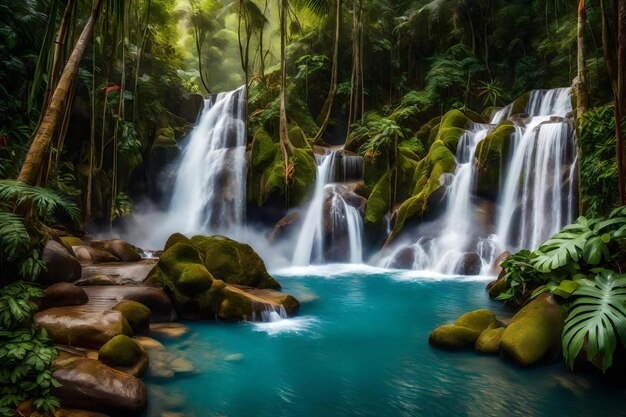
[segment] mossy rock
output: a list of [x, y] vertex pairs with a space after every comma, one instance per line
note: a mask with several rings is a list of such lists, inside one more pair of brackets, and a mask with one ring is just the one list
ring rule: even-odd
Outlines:
[[511, 111], [511, 115], [521, 114], [522, 113], [526, 113], [527, 106], [529, 102], [531, 94], [531, 92], [528, 92], [523, 95], [519, 97], [513, 102]]
[[388, 172], [382, 176], [372, 191], [366, 207], [366, 210], [364, 219], [366, 223], [372, 223], [376, 224], [382, 221], [389, 210], [390, 206], [390, 174]]
[[233, 240], [225, 237], [217, 236], [210, 237], [202, 236], [193, 236], [192, 241], [202, 254], [204, 265], [211, 274], [216, 278], [231, 284], [244, 285], [257, 288], [280, 288], [280, 284], [268, 274], [265, 264], [258, 254], [248, 245]]
[[198, 264], [188, 264], [183, 269], [177, 283], [178, 289], [184, 294], [191, 296], [209, 290], [213, 282], [213, 276], [208, 271], [204, 265]]
[[77, 246], [83, 246], [87, 245], [87, 243], [81, 239], [77, 237], [73, 236], [61, 236], [60, 239], [64, 244], [70, 246], [68, 247]]
[[376, 185], [384, 175], [390, 172], [393, 162], [387, 149], [381, 149], [379, 154], [375, 158], [364, 157], [363, 165], [364, 171], [364, 178], [366, 193], [370, 195]]
[[489, 328], [497, 327], [498, 324], [495, 313], [489, 310], [483, 309], [473, 311], [465, 314], [461, 316], [456, 320], [455, 325], [465, 327], [479, 332], [480, 333]]
[[509, 285], [507, 281], [503, 278], [499, 278], [488, 286], [488, 290], [490, 298], [496, 298], [500, 295], [505, 292], [509, 290]]
[[482, 118], [487, 121], [490, 121], [495, 113], [502, 109], [504, 107], [496, 106], [491, 106], [484, 109], [481, 114]]
[[[192, 243], [192, 240], [187, 239], [188, 243], [179, 242], [173, 245], [162, 254], [159, 260], [158, 265], [171, 283], [170, 287], [175, 287], [178, 292], [187, 295], [192, 296], [198, 293], [198, 291], [206, 291], [211, 287], [213, 279], [212, 275], [202, 263], [203, 259], [198, 250]], [[147, 281], [148, 285], [153, 285], [157, 283], [156, 279], [151, 276]]]
[[120, 312], [125, 318], [132, 329], [134, 334], [145, 334], [149, 333], [149, 329], [151, 317], [151, 312], [149, 308], [143, 304], [130, 300], [122, 301], [115, 305], [112, 309]]
[[98, 359], [105, 364], [114, 367], [131, 367], [138, 363], [143, 358], [147, 357], [145, 350], [140, 343], [129, 337], [124, 335], [118, 335], [111, 339], [101, 347], [98, 353]]
[[429, 339], [430, 344], [436, 347], [444, 349], [461, 349], [473, 346], [480, 335], [481, 332], [466, 327], [450, 324], [439, 327], [431, 332]]
[[289, 202], [290, 207], [297, 206], [299, 205], [308, 198], [316, 180], [317, 166], [312, 150], [308, 149], [301, 149], [295, 148], [293, 152], [294, 173], [289, 186], [290, 197]]
[[177, 243], [190, 243], [191, 241], [187, 237], [180, 233], [173, 233], [167, 240], [164, 247], [164, 251], [168, 250], [172, 246]]
[[309, 143], [304, 133], [300, 127], [296, 125], [290, 127], [288, 134], [290, 140], [294, 147], [303, 149], [310, 148]]
[[521, 309], [512, 319], [509, 325], [503, 333], [500, 345], [503, 353], [521, 366], [531, 366], [543, 361], [551, 361], [559, 356], [561, 349], [561, 338], [565, 317], [565, 311], [550, 294], [542, 294]]
[[505, 329], [501, 327], [499, 328], [489, 328], [484, 330], [481, 334], [476, 342], [475, 347], [477, 351], [481, 353], [494, 354], [499, 352], [500, 348], [500, 342]]
[[493, 130], [477, 145], [476, 156], [478, 162], [477, 183], [477, 192], [486, 197], [495, 199], [500, 189], [501, 173], [512, 145], [511, 140], [515, 130], [513, 123], [506, 121]]
[[231, 287], [226, 287], [222, 293], [222, 301], [218, 313], [218, 319], [225, 321], [229, 321], [252, 320], [254, 312], [254, 302], [244, 293]]

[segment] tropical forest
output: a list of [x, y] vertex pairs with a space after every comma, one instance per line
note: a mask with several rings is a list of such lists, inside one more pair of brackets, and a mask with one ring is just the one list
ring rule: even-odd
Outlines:
[[626, 415], [626, 75], [626, 0], [0, 0], [0, 416], [13, 417], [528, 417]]

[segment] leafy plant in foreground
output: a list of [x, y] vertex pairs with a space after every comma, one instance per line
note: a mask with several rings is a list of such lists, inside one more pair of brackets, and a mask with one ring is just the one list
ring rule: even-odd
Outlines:
[[38, 307], [33, 299], [43, 296], [43, 292], [39, 289], [19, 281], [0, 289], [0, 416], [13, 416], [16, 405], [25, 400], [33, 398], [35, 407], [41, 412], [52, 412], [60, 405], [58, 399], [52, 395], [51, 390], [61, 385], [52, 377], [51, 365], [58, 353], [49, 339], [44, 329], [40, 329], [31, 323], [32, 315], [36, 312]]
[[594, 280], [582, 279], [578, 281], [580, 285], [578, 289], [573, 292], [569, 314], [566, 320], [562, 336], [563, 355], [569, 367], [573, 368], [575, 360], [581, 351], [583, 345], [587, 340], [587, 360], [592, 361], [601, 358], [601, 370], [606, 371], [611, 365], [618, 338], [626, 347], [626, 275], [603, 269], [598, 270]]
[[533, 262], [537, 255], [529, 250], [522, 250], [517, 253], [508, 257], [501, 265], [505, 272], [503, 279], [508, 283], [508, 289], [495, 299], [506, 302], [510, 302], [516, 305], [522, 305], [527, 295], [529, 290], [533, 290], [547, 281], [547, 275], [536, 270]]

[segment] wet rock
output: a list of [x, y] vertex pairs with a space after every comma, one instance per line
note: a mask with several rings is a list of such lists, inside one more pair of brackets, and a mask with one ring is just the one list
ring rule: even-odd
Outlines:
[[105, 250], [89, 246], [75, 246], [71, 248], [73, 249], [78, 259], [82, 263], [98, 263], [117, 262], [120, 260], [110, 253]]
[[492, 274], [499, 274], [502, 270], [501, 263], [505, 261], [511, 254], [512, 253], [508, 251], [504, 251], [495, 258], [492, 264], [491, 271]]
[[109, 241], [105, 244], [105, 250], [107, 251], [123, 262], [139, 262], [142, 258], [138, 252], [135, 247], [122, 240], [117, 239]]
[[70, 306], [86, 304], [89, 299], [87, 295], [83, 289], [73, 284], [63, 282], [54, 284], [47, 288], [44, 293], [44, 296], [41, 301], [40, 310], [44, 310], [49, 308], [56, 307]]
[[42, 272], [38, 280], [45, 284], [51, 284], [59, 282], [73, 282], [77, 280], [81, 277], [81, 264], [63, 245], [50, 239], [45, 245], [42, 254], [42, 260], [46, 265], [47, 270]]
[[559, 357], [561, 349], [561, 335], [565, 318], [565, 312], [551, 294], [542, 294], [521, 309], [512, 319], [502, 336], [500, 347], [505, 354], [521, 366], [530, 366], [542, 361], [550, 361]]
[[158, 323], [150, 325], [150, 333], [153, 334], [170, 339], [174, 339], [179, 338], [185, 335], [190, 331], [188, 327], [178, 323]]
[[177, 375], [191, 374], [195, 373], [195, 367], [189, 360], [170, 351], [166, 350], [156, 350], [150, 352], [150, 363], [149, 367], [150, 371], [150, 375], [154, 378], [161, 378], [166, 379], [171, 378]]
[[99, 361], [78, 357], [74, 357], [66, 359], [57, 359], [54, 364], [53, 377], [63, 385], [52, 392], [57, 396], [64, 407], [83, 409], [106, 413], [115, 416], [137, 415], [146, 408], [147, 400], [146, 388], [142, 381], [135, 377], [114, 369]]
[[86, 313], [79, 308], [55, 307], [36, 313], [34, 317], [35, 324], [46, 329], [48, 335], [55, 343], [72, 346], [98, 349], [109, 340], [115, 336], [122, 334], [132, 336], [132, 329], [119, 311], [93, 312]]
[[123, 284], [113, 277], [108, 276], [100, 274], [101, 275], [95, 275], [83, 278], [76, 282], [77, 285], [86, 286], [98, 286], [119, 285]]
[[134, 339], [143, 346], [143, 348], [149, 351], [152, 350], [164, 350], [165, 348], [163, 344], [156, 340], [152, 338], [145, 336], [135, 336]]
[[19, 404], [16, 411], [16, 417], [31, 417], [37, 415], [41, 417], [109, 417], [105, 414], [93, 411], [60, 408], [55, 411], [54, 414], [44, 413], [43, 414], [35, 408], [33, 399], [28, 401], [25, 401]]
[[474, 346], [482, 332], [489, 328], [494, 328], [499, 326], [494, 313], [488, 310], [483, 309], [467, 313], [458, 318], [454, 324], [445, 325], [438, 328], [431, 332], [429, 339], [429, 343], [436, 347], [444, 349], [459, 349]]
[[138, 302], [130, 300], [123, 301], [115, 305], [112, 309], [120, 312], [125, 317], [133, 331], [134, 334], [146, 334], [149, 332], [151, 315], [150, 309], [144, 305]]
[[479, 275], [482, 267], [482, 262], [480, 257], [477, 253], [473, 252], [469, 252], [464, 254], [461, 259], [457, 263], [455, 270], [455, 274], [462, 275]]
[[123, 371], [134, 376], [140, 376], [145, 372], [148, 366], [148, 356], [145, 350], [141, 344], [133, 339], [124, 335], [118, 335], [111, 339], [101, 347], [98, 353], [98, 359], [103, 363], [107, 365]]
[[85, 286], [83, 287], [90, 298], [100, 300], [103, 302], [111, 303], [109, 309], [120, 301], [127, 300], [135, 301], [144, 305], [150, 309], [152, 322], [166, 322], [175, 319], [176, 315], [169, 297], [161, 288], [149, 287], [145, 286], [117, 285], [115, 286]]
[[505, 329], [503, 328], [488, 328], [483, 331], [476, 342], [475, 347], [477, 351], [481, 353], [494, 354], [499, 352], [500, 348], [500, 342]]
[[293, 230], [293, 226], [297, 224], [301, 217], [301, 211], [296, 211], [284, 217], [277, 223], [272, 231], [269, 235], [268, 238], [271, 243], [289, 234]]
[[401, 249], [393, 254], [388, 268], [403, 269], [412, 269], [415, 262], [415, 252], [414, 248], [410, 247], [405, 248]]

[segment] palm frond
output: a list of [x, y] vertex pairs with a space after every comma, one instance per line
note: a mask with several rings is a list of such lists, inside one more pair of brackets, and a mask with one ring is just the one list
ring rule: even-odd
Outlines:
[[27, 249], [29, 244], [30, 238], [23, 220], [23, 218], [15, 214], [0, 211], [0, 253], [2, 258], [8, 261], [13, 261], [17, 259], [22, 251]]
[[0, 180], [0, 204], [6, 207], [13, 208], [25, 204], [32, 204], [36, 212], [38, 219], [44, 222], [56, 220], [55, 213], [65, 213], [72, 221], [77, 222], [80, 218], [80, 211], [77, 205], [69, 200], [59, 192], [42, 187], [35, 187], [13, 180]]

